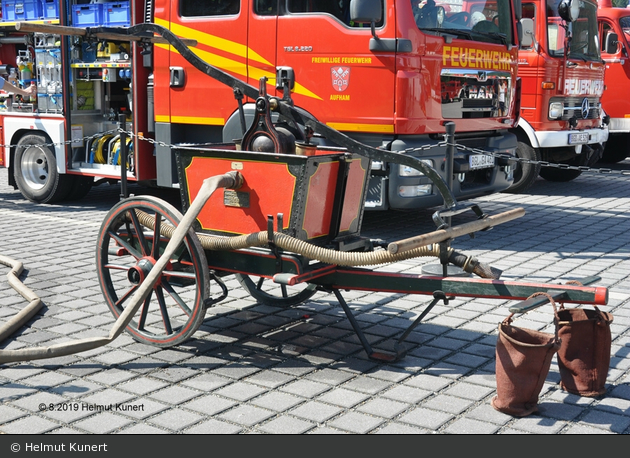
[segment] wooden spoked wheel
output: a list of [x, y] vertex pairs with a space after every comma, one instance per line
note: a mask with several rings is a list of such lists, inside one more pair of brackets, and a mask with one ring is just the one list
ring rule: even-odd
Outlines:
[[283, 307], [288, 307], [302, 303], [311, 298], [316, 292], [316, 285], [312, 284], [301, 284], [294, 286], [287, 286], [274, 283], [273, 280], [262, 277], [253, 277], [243, 274], [236, 274], [235, 276], [243, 288], [255, 299], [262, 304]]
[[[182, 214], [170, 204], [152, 196], [144, 196], [125, 199], [112, 208], [103, 221], [99, 234], [97, 252], [97, 269], [100, 286], [108, 306], [116, 318], [131, 304], [132, 297], [161, 256], [170, 239], [163, 229], [169, 226], [176, 228], [182, 218]], [[204, 302], [209, 296], [209, 277], [206, 256], [195, 232], [191, 229], [168, 262], [149, 294], [140, 306], [126, 329], [136, 340], [159, 347], [169, 347], [184, 342], [196, 331], [203, 321], [206, 309]]]

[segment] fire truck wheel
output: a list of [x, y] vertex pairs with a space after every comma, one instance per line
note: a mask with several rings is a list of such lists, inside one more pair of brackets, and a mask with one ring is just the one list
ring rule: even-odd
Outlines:
[[88, 194], [92, 187], [94, 183], [94, 177], [79, 176], [73, 176], [74, 180], [70, 192], [65, 200], [70, 201], [78, 201], [84, 198]]
[[[529, 189], [535, 182], [540, 172], [541, 168], [540, 164], [527, 163], [518, 161], [514, 166], [514, 179], [513, 184], [504, 192], [516, 194], [522, 193]], [[530, 146], [522, 142], [518, 142], [516, 153], [517, 158], [532, 161], [540, 161], [540, 156], [539, 152]]]
[[572, 181], [583, 173], [579, 170], [562, 169], [551, 167], [543, 167], [540, 171], [540, 176], [548, 181], [555, 182], [565, 182]]
[[610, 135], [608, 140], [606, 143], [602, 157], [599, 162], [602, 163], [617, 163], [626, 159], [630, 154], [630, 134], [622, 134], [620, 135]]
[[283, 307], [288, 307], [302, 303], [311, 298], [316, 292], [316, 285], [310, 284], [300, 284], [297, 286], [288, 286], [276, 284], [271, 280], [260, 277], [255, 283], [250, 276], [242, 274], [235, 274], [236, 278], [244, 289], [255, 299], [262, 304]]
[[15, 180], [18, 188], [25, 198], [35, 203], [54, 203], [65, 199], [71, 189], [73, 177], [68, 175], [58, 173], [55, 155], [50, 143], [44, 135], [38, 134], [29, 134], [21, 138], [17, 143], [14, 166]]
[[[99, 231], [96, 257], [98, 280], [107, 305], [116, 319], [130, 306], [132, 297], [163, 253], [173, 231], [181, 221], [182, 215], [174, 206], [154, 196], [143, 196], [123, 200], [113, 207], [106, 216]], [[206, 308], [205, 301], [209, 296], [209, 272], [205, 253], [194, 231], [190, 229], [182, 243], [176, 250], [147, 297], [139, 308], [126, 330], [135, 340], [162, 348], [174, 346], [187, 340], [199, 327], [204, 320]]]

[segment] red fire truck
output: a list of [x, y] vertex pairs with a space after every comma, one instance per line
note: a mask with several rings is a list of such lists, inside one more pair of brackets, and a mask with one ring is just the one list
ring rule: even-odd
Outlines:
[[[565, 166], [590, 166], [601, 158], [603, 144], [608, 140], [607, 119], [602, 112], [601, 99], [604, 89], [604, 64], [601, 59], [597, 30], [597, 0], [525, 0], [522, 5], [522, 19], [523, 39], [519, 52], [519, 75], [522, 80], [522, 96], [521, 117], [515, 132], [518, 137], [517, 157], [530, 161], [517, 164], [514, 182], [508, 191], [516, 193], [526, 191], [539, 176], [551, 181], [570, 181], [581, 174], [580, 169]], [[541, 167], [540, 160], [557, 166]]]
[[[453, 163], [452, 193], [459, 201], [501, 191], [512, 185], [512, 166], [503, 158], [516, 150], [516, 137], [508, 131], [518, 120], [517, 60], [519, 0], [475, 0], [475, 6], [488, 11], [485, 28], [473, 26], [468, 0], [450, 0], [450, 4], [432, 0], [348, 0], [319, 2], [300, 0], [168, 0], [92, 3], [52, 0], [20, 0], [19, 13], [16, 0], [4, 0], [0, 57], [7, 79], [15, 67], [19, 84], [37, 83], [37, 100], [26, 101], [7, 93], [0, 119], [3, 145], [0, 164], [8, 168], [10, 182], [33, 202], [49, 203], [84, 197], [94, 183], [121, 178], [119, 121], [124, 114], [130, 139], [123, 142], [132, 151], [126, 172], [128, 180], [151, 183], [161, 187], [179, 187], [172, 145], [184, 143], [233, 142], [243, 136], [242, 116], [251, 123], [256, 109], [252, 97], [239, 100], [232, 88], [198, 70], [169, 44], [99, 38], [98, 30], [148, 23], [159, 25], [178, 36], [197, 42], [191, 51], [208, 64], [256, 87], [267, 76], [267, 93], [282, 96], [279, 73], [295, 81], [291, 95], [294, 104], [325, 124], [368, 145], [419, 157], [445, 177], [445, 123], [452, 120], [456, 126], [455, 142], [459, 145]], [[426, 176], [412, 168], [373, 161], [366, 208], [371, 209], [414, 209], [441, 205], [443, 199]], [[79, 28], [83, 34], [53, 33], [47, 24]], [[25, 32], [24, 23], [40, 26]]]
[[600, 40], [602, 44], [602, 57], [606, 63], [605, 82], [607, 88], [602, 97], [602, 106], [610, 118], [609, 131], [609, 137], [605, 147], [602, 160], [611, 163], [615, 163], [623, 160], [630, 155], [630, 99], [624, 93], [630, 80], [630, 49], [629, 45], [630, 31], [630, 8], [613, 8], [611, 0], [599, 0], [598, 7], [598, 13]]

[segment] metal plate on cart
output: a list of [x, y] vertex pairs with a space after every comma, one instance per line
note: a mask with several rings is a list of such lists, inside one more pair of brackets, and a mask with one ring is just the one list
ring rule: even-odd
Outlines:
[[471, 170], [481, 169], [494, 167], [495, 163], [495, 156], [478, 154], [474, 154], [469, 156], [469, 165]]
[[579, 133], [573, 133], [569, 134], [569, 144], [584, 144], [588, 142], [589, 140], [589, 134], [585, 132], [581, 132]]
[[239, 192], [227, 189], [224, 189], [224, 206], [229, 207], [250, 208], [250, 194], [247, 192]]

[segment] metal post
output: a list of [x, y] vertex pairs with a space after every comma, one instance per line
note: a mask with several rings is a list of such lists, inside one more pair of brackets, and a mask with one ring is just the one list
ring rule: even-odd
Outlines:
[[[456, 149], [455, 142], [455, 122], [448, 122], [445, 124], [446, 132], [445, 139], [447, 143], [445, 162], [445, 180], [449, 190], [452, 192], [453, 188], [453, 181], [454, 157]], [[451, 218], [449, 215], [445, 220], [448, 227], [451, 227]]]
[[[445, 176], [448, 189], [452, 192], [453, 190], [453, 164], [455, 152], [455, 141], [454, 137], [455, 131], [455, 122], [449, 122], [445, 124], [446, 133], [445, 138], [447, 144], [445, 162]], [[447, 252], [450, 245], [450, 240], [447, 240], [440, 243], [441, 249], [441, 254], [440, 258], [442, 267], [443, 276], [447, 277], [449, 273]], [[446, 228], [451, 228], [452, 217], [449, 216], [445, 218]]]
[[[448, 265], [448, 249], [450, 246], [450, 241], [446, 240], [439, 243], [441, 251], [440, 264], [422, 266], [422, 272], [431, 275], [442, 275], [443, 277], [454, 276], [471, 276], [459, 267], [452, 265]], [[455, 135], [455, 128], [456, 126], [454, 122], [447, 122], [445, 125], [445, 132], [446, 130], [445, 141], [447, 142], [444, 167], [445, 181], [450, 192], [452, 193], [453, 183], [454, 158], [456, 150]], [[444, 218], [445, 226], [438, 229], [446, 229], [451, 227], [451, 215]]]
[[123, 113], [119, 115], [119, 119], [120, 127], [122, 131], [120, 137], [120, 147], [121, 169], [121, 190], [120, 199], [122, 200], [128, 198], [127, 183], [127, 159], [128, 153], [126, 143], [126, 115]]

